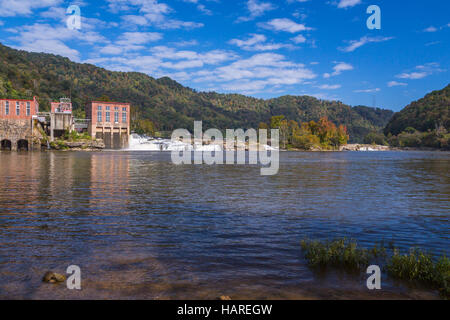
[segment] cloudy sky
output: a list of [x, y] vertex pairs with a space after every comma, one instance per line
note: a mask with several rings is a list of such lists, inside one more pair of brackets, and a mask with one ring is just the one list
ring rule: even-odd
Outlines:
[[[434, 0], [397, 1], [385, 0], [139, 0], [65, 1], [61, 0], [0, 0], [0, 42], [12, 47], [30, 51], [60, 54], [80, 63], [91, 63], [111, 70], [144, 72], [156, 78], [168, 76], [187, 86], [203, 91], [233, 92], [265, 98], [286, 95], [310, 95], [325, 99], [336, 99], [352, 105], [360, 104], [398, 110], [432, 90], [441, 89], [449, 83], [450, 53], [450, 1]], [[374, 4], [381, 8], [381, 30], [368, 30], [366, 22], [370, 15], [366, 13], [368, 6]], [[67, 28], [67, 8], [71, 5], [79, 5], [81, 12], [81, 30]]]

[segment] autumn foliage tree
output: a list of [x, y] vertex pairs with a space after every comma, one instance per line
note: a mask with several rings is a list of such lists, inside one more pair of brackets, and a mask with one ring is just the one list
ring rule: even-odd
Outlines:
[[274, 116], [271, 120], [271, 128], [278, 129], [280, 130], [280, 143], [283, 148], [294, 148], [306, 150], [316, 149], [323, 150], [332, 150], [337, 149], [342, 145], [347, 144], [349, 137], [346, 127], [342, 125], [337, 126], [325, 117], [322, 118], [317, 122], [312, 121], [298, 124], [298, 122], [291, 120], [287, 121], [283, 116]]

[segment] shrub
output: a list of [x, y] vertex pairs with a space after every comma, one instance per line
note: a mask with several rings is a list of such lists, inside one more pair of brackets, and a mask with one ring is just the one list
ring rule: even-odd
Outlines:
[[92, 140], [92, 137], [86, 132], [80, 134], [76, 131], [70, 131], [70, 133], [67, 129], [64, 134], [63, 139], [66, 140], [73, 142], [83, 140]]
[[388, 274], [394, 278], [409, 281], [416, 282], [433, 287], [439, 290], [444, 297], [448, 297], [450, 292], [449, 284], [450, 276], [450, 260], [444, 256], [435, 261], [431, 255], [417, 249], [412, 249], [409, 253], [402, 255], [398, 250], [394, 250], [394, 253], [388, 261], [386, 268]]
[[384, 266], [384, 269], [390, 277], [410, 282], [422, 284], [430, 288], [438, 290], [444, 298], [448, 298], [450, 295], [449, 283], [450, 279], [450, 259], [445, 256], [436, 259], [432, 256], [418, 249], [411, 249], [408, 254], [401, 254], [398, 249], [389, 250], [392, 254], [388, 255], [386, 249], [382, 243], [380, 246], [375, 246], [370, 250], [358, 247], [356, 241], [348, 241], [344, 239], [323, 242], [307, 240], [301, 241], [301, 247], [310, 267], [324, 269], [328, 267], [338, 268], [350, 272], [365, 271], [370, 262], [376, 261], [380, 266]]
[[369, 264], [369, 259], [370, 255], [368, 250], [358, 248], [357, 243], [352, 241], [348, 241], [344, 239], [329, 242], [309, 241], [305, 240], [301, 242], [301, 245], [309, 264], [312, 268], [324, 268], [328, 266], [336, 267], [345, 269], [349, 271], [360, 271], [365, 269]]

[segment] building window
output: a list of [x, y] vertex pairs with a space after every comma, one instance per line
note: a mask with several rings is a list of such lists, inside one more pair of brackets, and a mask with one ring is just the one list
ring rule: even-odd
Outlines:
[[123, 112], [125, 113], [122, 113], [122, 121], [123, 123], [127, 123], [127, 113]]
[[[106, 122], [110, 122], [110, 112], [109, 111], [106, 111], [106, 115], [105, 119], [106, 117]], [[108, 106], [107, 109], [108, 110]]]
[[27, 102], [26, 105], [26, 112], [27, 116], [30, 116], [31, 110], [30, 102]]
[[125, 107], [123, 107], [122, 110], [123, 112], [127, 112], [127, 108]]
[[102, 122], [102, 113], [101, 108], [98, 112], [97, 110], [97, 122]]
[[5, 108], [5, 115], [9, 115], [9, 101], [6, 101]]
[[16, 102], [16, 115], [19, 116], [20, 114], [20, 103], [18, 102]]
[[106, 110], [109, 111], [110, 111], [110, 106], [106, 106]]
[[102, 106], [98, 106], [97, 109], [98, 111], [102, 111]]
[[119, 112], [117, 111], [115, 112], [114, 113], [114, 122], [117, 123], [119, 122]]
[[115, 107], [114, 109], [115, 111], [119, 111], [119, 107]]

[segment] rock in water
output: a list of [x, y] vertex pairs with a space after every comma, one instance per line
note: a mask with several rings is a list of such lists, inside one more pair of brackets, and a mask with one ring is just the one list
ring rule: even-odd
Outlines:
[[66, 281], [66, 277], [63, 275], [49, 271], [47, 272], [46, 272], [43, 278], [43, 282], [51, 283], [55, 283], [62, 282]]
[[219, 300], [226, 301], [231, 301], [232, 299], [228, 296], [221, 296], [220, 295]]

